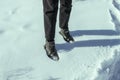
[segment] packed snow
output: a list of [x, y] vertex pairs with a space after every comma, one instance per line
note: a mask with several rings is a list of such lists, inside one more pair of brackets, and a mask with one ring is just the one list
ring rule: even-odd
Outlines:
[[120, 24], [120, 0], [73, 0], [73, 4], [72, 11], [69, 23], [70, 33], [75, 38], [75, 42], [70, 44], [65, 42], [59, 34], [59, 20], [57, 20], [55, 41], [57, 50], [60, 57], [60, 61], [53, 61], [46, 56], [46, 53], [43, 47], [45, 43], [44, 33], [43, 10], [42, 0], [0, 0], [0, 80], [120, 80]]

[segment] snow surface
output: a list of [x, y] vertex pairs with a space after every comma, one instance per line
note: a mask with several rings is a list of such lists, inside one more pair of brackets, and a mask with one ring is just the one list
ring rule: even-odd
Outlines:
[[73, 5], [72, 12], [70, 20], [69, 25], [71, 31], [71, 35], [75, 38], [75, 42], [71, 44], [66, 43], [59, 34], [58, 31], [60, 30], [57, 21], [56, 30], [56, 46], [59, 55], [61, 59], [57, 62], [51, 60], [47, 57], [44, 49], [43, 48], [45, 41], [44, 35], [43, 14], [42, 0], [0, 0], [0, 80], [120, 80], [120, 24], [120, 0], [73, 0]]

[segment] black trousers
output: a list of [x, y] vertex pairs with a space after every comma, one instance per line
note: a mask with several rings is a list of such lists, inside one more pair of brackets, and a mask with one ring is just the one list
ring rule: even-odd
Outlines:
[[45, 37], [47, 41], [54, 41], [55, 33], [56, 19], [57, 19], [56, 16], [57, 18], [58, 9], [58, 5], [59, 1], [60, 1], [60, 6], [59, 21], [59, 27], [62, 29], [68, 29], [68, 24], [71, 11], [72, 4], [72, 0], [48, 0], [43, 0], [43, 4], [44, 18], [44, 23]]

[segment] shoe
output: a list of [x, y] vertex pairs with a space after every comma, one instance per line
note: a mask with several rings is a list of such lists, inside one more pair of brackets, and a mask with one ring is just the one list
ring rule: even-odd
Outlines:
[[53, 60], [56, 61], [60, 60], [59, 59], [59, 55], [58, 57], [57, 50], [55, 49], [55, 45], [54, 41], [50, 42], [46, 42], [46, 45], [45, 43], [44, 48], [48, 57]]
[[62, 36], [65, 41], [70, 43], [74, 42], [74, 40], [72, 36], [70, 35], [69, 30], [60, 29], [62, 30], [59, 32]]

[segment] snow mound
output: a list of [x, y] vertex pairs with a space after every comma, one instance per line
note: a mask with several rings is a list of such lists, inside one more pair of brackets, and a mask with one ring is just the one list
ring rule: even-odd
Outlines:
[[112, 21], [114, 24], [117, 32], [120, 33], [120, 1], [118, 0], [113, 0], [112, 5], [112, 6], [109, 11], [112, 18]]
[[113, 57], [108, 60], [106, 60], [101, 64], [102, 66], [101, 67], [103, 68], [99, 69], [98, 74], [99, 76], [94, 80], [120, 80], [120, 49], [114, 49], [113, 52], [114, 56], [113, 54]]

